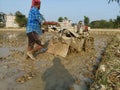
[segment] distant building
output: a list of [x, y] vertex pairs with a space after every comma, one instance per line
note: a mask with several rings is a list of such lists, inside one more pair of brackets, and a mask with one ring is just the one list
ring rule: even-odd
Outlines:
[[19, 27], [17, 23], [15, 21], [15, 15], [9, 14], [7, 15], [6, 16], [6, 27], [11, 27], [16, 28], [14, 27]]
[[59, 22], [59, 23], [61, 27], [62, 28], [67, 29], [72, 27], [72, 22], [69, 20], [64, 19], [63, 22]]

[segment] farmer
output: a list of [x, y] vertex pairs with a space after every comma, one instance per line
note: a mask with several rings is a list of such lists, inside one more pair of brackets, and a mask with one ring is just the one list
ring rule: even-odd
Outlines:
[[[27, 24], [26, 31], [28, 39], [28, 47], [27, 56], [28, 56], [33, 60], [35, 60], [35, 57], [33, 55], [36, 51], [40, 50], [42, 47], [41, 41], [39, 39], [39, 35], [43, 34], [42, 33], [41, 27], [41, 23], [42, 23], [44, 19], [43, 18], [39, 11], [41, 5], [41, 1], [39, 0], [32, 0], [31, 10], [30, 8]], [[36, 46], [33, 45], [37, 44], [36, 45]]]
[[86, 24], [84, 27], [83, 33], [85, 37], [88, 36], [89, 36], [89, 28]]
[[77, 33], [79, 34], [83, 34], [83, 30], [84, 26], [83, 27], [82, 21], [79, 21], [78, 25], [77, 26]]

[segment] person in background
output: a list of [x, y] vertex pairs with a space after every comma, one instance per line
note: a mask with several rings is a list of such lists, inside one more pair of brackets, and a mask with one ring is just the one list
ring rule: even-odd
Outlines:
[[89, 28], [86, 24], [84, 27], [83, 33], [85, 37], [88, 36], [89, 36]]
[[78, 25], [77, 26], [77, 33], [81, 35], [83, 34], [83, 30], [84, 26], [83, 27], [82, 21], [79, 21]]
[[26, 32], [28, 39], [28, 47], [27, 56], [31, 58], [33, 60], [35, 60], [35, 58], [33, 54], [37, 51], [41, 49], [42, 47], [41, 41], [39, 39], [39, 35], [43, 34], [42, 33], [41, 26], [41, 24], [44, 20], [43, 16], [40, 14], [39, 10], [41, 5], [41, 1], [39, 0], [32, 0], [32, 3], [31, 8], [29, 12], [28, 19], [27, 23]]

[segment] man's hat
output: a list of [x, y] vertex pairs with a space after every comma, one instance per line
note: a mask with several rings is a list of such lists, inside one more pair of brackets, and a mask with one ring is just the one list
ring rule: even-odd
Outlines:
[[32, 0], [32, 4], [31, 7], [35, 6], [36, 4], [40, 4], [42, 2], [39, 0]]

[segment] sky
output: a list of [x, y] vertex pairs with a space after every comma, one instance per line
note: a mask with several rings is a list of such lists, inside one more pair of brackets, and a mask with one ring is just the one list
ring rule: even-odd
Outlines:
[[[113, 3], [108, 4], [108, 0], [41, 0], [41, 6], [40, 13], [43, 14], [43, 15], [47, 22], [48, 21], [58, 21], [58, 18], [61, 17], [66, 17], [73, 22], [76, 23], [81, 20], [83, 21], [85, 16], [89, 17], [90, 21], [91, 23], [91, 21], [105, 19], [103, 20], [115, 19], [119, 15], [120, 17], [120, 6], [115, 2], [111, 2]], [[16, 11], [20, 11], [20, 12], [28, 17], [28, 15], [31, 5], [32, 0], [0, 0], [0, 12], [3, 12], [7, 14], [11, 13], [15, 14]]]

